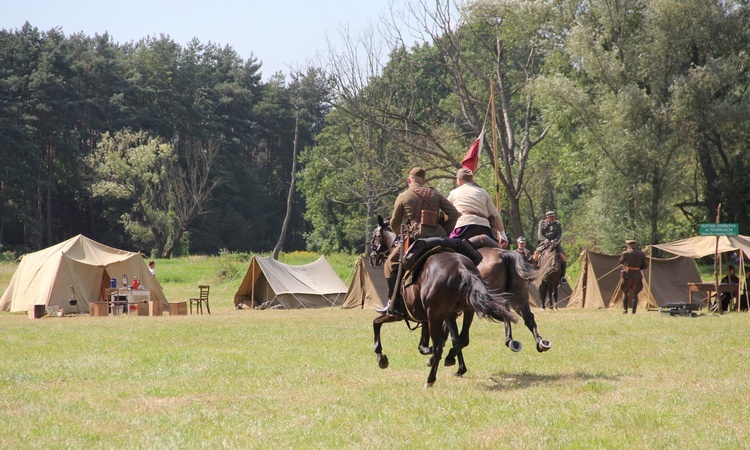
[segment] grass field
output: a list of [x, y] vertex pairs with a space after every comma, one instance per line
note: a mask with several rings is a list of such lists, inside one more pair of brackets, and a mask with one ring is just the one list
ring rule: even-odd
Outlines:
[[[453, 378], [451, 368], [440, 367], [435, 388], [423, 390], [428, 370], [416, 349], [418, 334], [397, 323], [383, 327], [384, 349], [392, 363], [387, 370], [378, 369], [372, 347], [372, 311], [331, 309], [311, 310], [234, 310], [232, 297], [240, 280], [222, 272], [232, 265], [215, 257], [157, 261], [157, 273], [171, 301], [193, 294], [199, 281], [212, 283], [212, 316], [151, 317], [115, 316], [100, 318], [77, 316], [31, 320], [23, 314], [0, 313], [0, 424], [1, 448], [624, 448], [750, 448], [750, 396], [745, 385], [750, 366], [750, 313], [686, 318], [648, 312], [625, 316], [616, 311], [566, 310], [536, 313], [541, 334], [554, 343], [551, 352], [537, 354], [529, 331], [517, 324], [514, 335], [525, 347], [515, 354], [502, 345], [502, 326], [482, 320], [474, 322], [471, 345], [465, 351], [469, 372], [462, 378]], [[0, 265], [0, 286], [6, 286], [14, 267]]]

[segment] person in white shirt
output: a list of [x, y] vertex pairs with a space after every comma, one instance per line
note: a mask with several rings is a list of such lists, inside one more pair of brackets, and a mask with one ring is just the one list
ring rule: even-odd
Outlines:
[[150, 260], [148, 264], [148, 267], [151, 274], [155, 276], [156, 275], [155, 270], [155, 262], [154, 260]]
[[[457, 171], [456, 178], [457, 187], [450, 192], [448, 199], [461, 214], [450, 237], [455, 238], [467, 239], [479, 235], [486, 235], [498, 241], [502, 247], [507, 246], [508, 240], [500, 214], [487, 191], [475, 184], [473, 179], [474, 175], [472, 171], [466, 168], [462, 168]], [[497, 229], [497, 234], [493, 236], [492, 225]]]

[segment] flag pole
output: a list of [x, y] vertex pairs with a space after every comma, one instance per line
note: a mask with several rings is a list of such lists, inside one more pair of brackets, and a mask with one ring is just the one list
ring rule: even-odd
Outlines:
[[490, 95], [491, 117], [491, 126], [493, 139], [492, 144], [494, 151], [494, 166], [496, 187], [495, 190], [495, 201], [497, 210], [500, 211], [500, 198], [499, 194], [500, 190], [499, 177], [498, 155], [496, 123], [494, 93], [494, 83], [491, 78], [490, 83]]

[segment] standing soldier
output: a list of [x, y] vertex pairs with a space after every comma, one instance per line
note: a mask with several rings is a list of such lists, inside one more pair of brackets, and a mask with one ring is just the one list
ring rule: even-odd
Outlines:
[[637, 242], [634, 240], [626, 240], [627, 249], [620, 257], [619, 262], [623, 267], [621, 272], [622, 276], [623, 302], [623, 313], [627, 315], [629, 300], [632, 299], [632, 314], [636, 313], [638, 299], [638, 295], [643, 287], [641, 270], [648, 268], [648, 260], [645, 253], [637, 249]]
[[[539, 242], [535, 254], [535, 260], [538, 260], [542, 251], [546, 249], [551, 241], [556, 241], [561, 242], [563, 228], [560, 222], [556, 220], [556, 213], [553, 211], [547, 211], [545, 214], [545, 219], [541, 220], [538, 225], [538, 238]], [[566, 282], [565, 277], [567, 262], [567, 258], [561, 245], [558, 246], [562, 260], [561, 271], [561, 277], [560, 282]]]
[[517, 243], [518, 247], [515, 251], [523, 256], [524, 260], [528, 263], [532, 265], [534, 264], [532, 252], [527, 248], [527, 242], [525, 237], [522, 236], [517, 239]]
[[[408, 233], [412, 238], [445, 237], [452, 231], [460, 214], [447, 198], [434, 188], [424, 186], [426, 175], [426, 170], [416, 167], [410, 171], [407, 179], [408, 189], [400, 193], [395, 202], [390, 222], [390, 226], [397, 234], [401, 234], [401, 227], [402, 223], [408, 227]], [[397, 301], [400, 297], [394, 296], [394, 292], [398, 293], [399, 289], [398, 271], [403, 243], [402, 241], [389, 255], [384, 266], [384, 273], [388, 287], [389, 302], [385, 308], [379, 309], [376, 312], [399, 316], [403, 314], [393, 309], [399, 306]], [[445, 226], [439, 223], [438, 218], [440, 210], [448, 217]]]

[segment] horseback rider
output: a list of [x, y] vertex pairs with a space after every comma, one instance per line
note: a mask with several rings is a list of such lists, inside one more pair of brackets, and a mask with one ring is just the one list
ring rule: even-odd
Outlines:
[[447, 198], [461, 214], [451, 235], [450, 238], [465, 239], [480, 235], [486, 235], [500, 243], [501, 247], [506, 247], [508, 242], [501, 216], [487, 191], [474, 183], [474, 174], [470, 169], [462, 168], [456, 172], [456, 182], [458, 186], [450, 192]]
[[515, 251], [520, 254], [521, 254], [525, 261], [531, 265], [534, 265], [533, 255], [531, 251], [527, 247], [527, 242], [525, 236], [521, 236], [516, 240], [518, 247]]
[[632, 314], [636, 313], [638, 299], [638, 295], [643, 288], [642, 275], [641, 271], [648, 268], [648, 256], [637, 248], [637, 242], [634, 240], [626, 240], [627, 251], [623, 252], [618, 262], [623, 266], [622, 273], [623, 305], [624, 309], [623, 313], [627, 315], [628, 309], [629, 297], [632, 297]]
[[561, 277], [560, 282], [566, 282], [565, 277], [567, 262], [567, 258], [560, 243], [561, 241], [563, 230], [562, 224], [556, 220], [556, 213], [553, 211], [547, 211], [545, 214], [545, 219], [541, 220], [538, 225], [538, 235], [539, 243], [534, 255], [534, 259], [538, 261], [542, 253], [553, 241], [557, 241], [562, 262], [561, 267]]
[[[410, 239], [434, 237], [447, 237], [448, 232], [452, 231], [460, 214], [447, 198], [434, 188], [424, 186], [426, 179], [426, 171], [422, 168], [416, 167], [410, 170], [407, 180], [408, 188], [399, 194], [395, 202], [390, 222], [390, 226], [395, 232], [400, 234], [402, 223], [406, 225]], [[384, 272], [388, 288], [388, 305], [384, 308], [376, 310], [380, 313], [387, 313], [394, 316], [402, 316], [398, 309], [401, 302], [398, 285], [401, 281], [398, 277], [403, 241], [389, 255], [384, 265]], [[444, 225], [437, 220], [440, 212], [444, 213], [447, 217]]]

